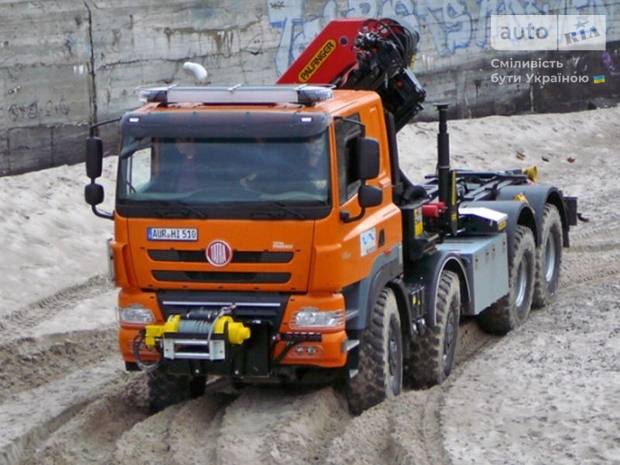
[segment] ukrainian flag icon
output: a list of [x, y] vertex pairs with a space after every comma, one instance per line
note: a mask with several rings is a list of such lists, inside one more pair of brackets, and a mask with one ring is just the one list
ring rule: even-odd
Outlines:
[[594, 75], [593, 78], [593, 83], [595, 84], [599, 84], [607, 82], [604, 74], [601, 75]]

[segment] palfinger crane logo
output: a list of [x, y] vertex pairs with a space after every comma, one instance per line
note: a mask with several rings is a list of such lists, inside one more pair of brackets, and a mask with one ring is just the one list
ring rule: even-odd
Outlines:
[[312, 58], [309, 62], [299, 74], [298, 79], [302, 82], [307, 82], [316, 72], [320, 68], [330, 55], [334, 52], [336, 48], [336, 44], [335, 40], [331, 39], [326, 42]]
[[215, 240], [210, 243], [206, 249], [206, 257], [208, 262], [213, 266], [217, 267], [221, 267], [225, 266], [230, 263], [232, 259], [233, 253], [232, 249], [230, 245], [224, 241], [220, 240]]

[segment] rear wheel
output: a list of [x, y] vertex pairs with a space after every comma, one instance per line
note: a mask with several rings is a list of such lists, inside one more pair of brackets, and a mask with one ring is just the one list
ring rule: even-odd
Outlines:
[[540, 308], [552, 303], [555, 299], [558, 287], [560, 274], [560, 269], [562, 258], [562, 225], [560, 215], [557, 208], [551, 204], [545, 204], [542, 226], [542, 235], [540, 247], [537, 249], [536, 272], [536, 279], [534, 291], [533, 304], [534, 308]]
[[478, 320], [481, 327], [488, 332], [503, 335], [516, 328], [526, 321], [530, 311], [534, 292], [536, 261], [536, 248], [533, 233], [529, 228], [519, 225], [516, 229], [509, 259], [509, 294], [480, 314]]
[[191, 377], [186, 375], [180, 376], [171, 375], [164, 367], [160, 366], [148, 373], [149, 405], [152, 413], [159, 412], [167, 407], [190, 399], [199, 397], [204, 394], [206, 385], [206, 376]]
[[358, 374], [348, 381], [347, 394], [349, 406], [352, 413], [357, 414], [379, 403], [385, 399], [399, 395], [402, 389], [403, 360], [402, 351], [402, 337], [399, 314], [396, 299], [392, 290], [384, 288], [381, 292], [371, 312], [369, 324], [361, 336], [359, 352]]
[[455, 273], [445, 270], [441, 274], [436, 301], [436, 324], [434, 328], [429, 328], [424, 334], [415, 338], [412, 345], [412, 353], [407, 365], [407, 380], [413, 387], [429, 387], [442, 382], [448, 377], [454, 364], [460, 314], [461, 303], [459, 278]]

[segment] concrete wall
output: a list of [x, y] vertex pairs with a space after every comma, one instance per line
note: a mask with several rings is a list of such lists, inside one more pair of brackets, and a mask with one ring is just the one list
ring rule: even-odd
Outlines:
[[[272, 83], [330, 19], [339, 17], [390, 16], [422, 32], [421, 44], [416, 69], [432, 100], [453, 102], [453, 115], [462, 117], [494, 113], [508, 114], [517, 111], [547, 111], [580, 108], [620, 97], [620, 0], [546, 0], [529, 2], [517, 0], [233, 0], [226, 1], [152, 0], [72, 0], [0, 1], [0, 176], [83, 160], [83, 141], [90, 123], [112, 118], [139, 104], [134, 92], [137, 86], [189, 81], [181, 70], [183, 61], [190, 59], [203, 63], [209, 70], [211, 83]], [[562, 60], [572, 73], [606, 74], [607, 81], [602, 85], [543, 86], [519, 83], [500, 85], [491, 81], [491, 58], [498, 54], [489, 50], [488, 38], [489, 16], [495, 13], [529, 14], [546, 13], [607, 14], [608, 52], [598, 52], [533, 54], [528, 56]]]
[[0, 2], [0, 95], [0, 173], [20, 172], [35, 168], [78, 160], [78, 154], [72, 147], [81, 140], [75, 135], [91, 120], [91, 82], [88, 78], [90, 49], [88, 37], [88, 16], [83, 4], [76, 2], [63, 2], [61, 6], [52, 4], [60, 2]]
[[[275, 57], [277, 74], [282, 73], [299, 54], [327, 21], [339, 17], [391, 17], [421, 33], [419, 52], [414, 69], [428, 93], [427, 101], [440, 101], [451, 103], [451, 117], [468, 117], [492, 114], [512, 114], [525, 111], [547, 112], [583, 109], [620, 100], [620, 0], [368, 0], [324, 1], [274, 0], [268, 2], [269, 19], [272, 27], [279, 31], [280, 41]], [[535, 15], [540, 14], [594, 14], [607, 16], [607, 36], [608, 44], [606, 52], [537, 52], [501, 54], [491, 49], [489, 41], [490, 21], [493, 14]], [[560, 61], [562, 65], [561, 73], [591, 77], [595, 75], [606, 74], [605, 84], [584, 83], [578, 84], [541, 84], [536, 81], [528, 83], [526, 74], [532, 70], [498, 69], [493, 66], [492, 59], [498, 57], [531, 60]], [[435, 116], [432, 107], [428, 107], [419, 117], [424, 120]], [[557, 75], [558, 69], [536, 70], [537, 75]], [[498, 82], [500, 76], [514, 76], [513, 82]]]

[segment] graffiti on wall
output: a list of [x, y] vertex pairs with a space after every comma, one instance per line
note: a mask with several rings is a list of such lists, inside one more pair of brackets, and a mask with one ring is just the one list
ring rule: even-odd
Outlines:
[[281, 74], [330, 20], [337, 18], [356, 17], [392, 17], [404, 25], [421, 33], [420, 54], [424, 56], [443, 58], [463, 53], [476, 53], [489, 48], [490, 15], [499, 14], [525, 15], [554, 13], [565, 14], [612, 14], [613, 3], [608, 0], [571, 0], [542, 0], [349, 0], [345, 1], [327, 0], [321, 6], [319, 1], [313, 2], [319, 5], [318, 12], [310, 13], [306, 0], [267, 0], [270, 25], [280, 34], [280, 45], [275, 57], [277, 74]]

